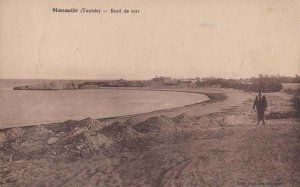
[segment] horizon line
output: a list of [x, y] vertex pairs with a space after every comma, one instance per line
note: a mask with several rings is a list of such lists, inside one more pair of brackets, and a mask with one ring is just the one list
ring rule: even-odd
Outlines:
[[285, 77], [296, 78], [298, 74], [293, 75], [295, 76], [287, 75], [281, 75], [267, 74], [257, 74], [259, 75], [249, 77], [229, 78], [227, 78], [216, 76], [194, 77], [176, 77], [160, 75], [158, 76], [154, 76], [151, 78], [145, 79], [128, 79], [120, 77], [121, 78], [0, 78], [0, 80], [151, 80], [156, 77], [166, 77], [174, 79], [195, 79], [197, 78], [201, 79], [206, 78], [212, 78], [231, 79], [245, 79], [258, 78], [262, 75], [263, 77], [267, 76], [268, 77]]

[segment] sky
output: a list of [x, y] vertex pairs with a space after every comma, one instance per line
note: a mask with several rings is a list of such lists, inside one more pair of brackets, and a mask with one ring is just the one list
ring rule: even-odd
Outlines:
[[[16, 0], [0, 0], [0, 78], [7, 79], [148, 79], [158, 75], [170, 76], [176, 78], [199, 77], [245, 78], [263, 74], [276, 75], [276, 74], [293, 76], [300, 73], [300, 1], [294, 0], [194, 0], [187, 1], [181, 0], [130, 0], [126, 1], [116, 0], [107, 1], [61, 0], [30, 0], [26, 1]], [[112, 14], [108, 13], [92, 14], [53, 13], [51, 8], [93, 8], [105, 10], [116, 9], [137, 9], [141, 12], [137, 14]]]

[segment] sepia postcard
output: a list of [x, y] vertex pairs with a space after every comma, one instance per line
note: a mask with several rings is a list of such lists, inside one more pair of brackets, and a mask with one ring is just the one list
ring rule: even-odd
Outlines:
[[283, 186], [300, 186], [300, 1], [294, 0], [150, 0], [0, 0], [0, 186], [147, 186], [151, 187], [196, 186], [255, 186], [264, 187]]

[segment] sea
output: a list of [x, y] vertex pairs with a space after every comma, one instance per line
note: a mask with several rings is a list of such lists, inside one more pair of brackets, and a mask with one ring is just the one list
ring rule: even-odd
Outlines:
[[120, 116], [136, 114], [184, 106], [202, 102], [210, 99], [205, 95], [201, 94], [167, 91], [158, 91], [118, 89], [96, 89], [74, 90], [13, 90], [14, 87], [48, 82], [53, 80], [2, 80], [0, 82], [0, 128], [44, 124], [65, 121], [70, 119], [74, 120], [78, 120], [90, 117], [95, 119]]

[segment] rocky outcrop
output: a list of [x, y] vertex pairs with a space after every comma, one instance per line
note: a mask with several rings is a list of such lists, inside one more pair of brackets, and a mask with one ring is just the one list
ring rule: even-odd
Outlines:
[[78, 85], [77, 83], [69, 82], [51, 82], [49, 83], [43, 83], [34, 85], [22, 86], [14, 87], [14, 90], [67, 90], [78, 89]]
[[98, 89], [104, 87], [145, 87], [146, 85], [145, 81], [137, 81], [117, 80], [113, 80], [109, 81], [91, 81], [87, 82], [77, 81], [67, 81], [69, 82], [64, 81], [52, 82], [48, 83], [44, 83], [32, 85], [14, 87], [14, 90], [63, 90], [84, 89]]

